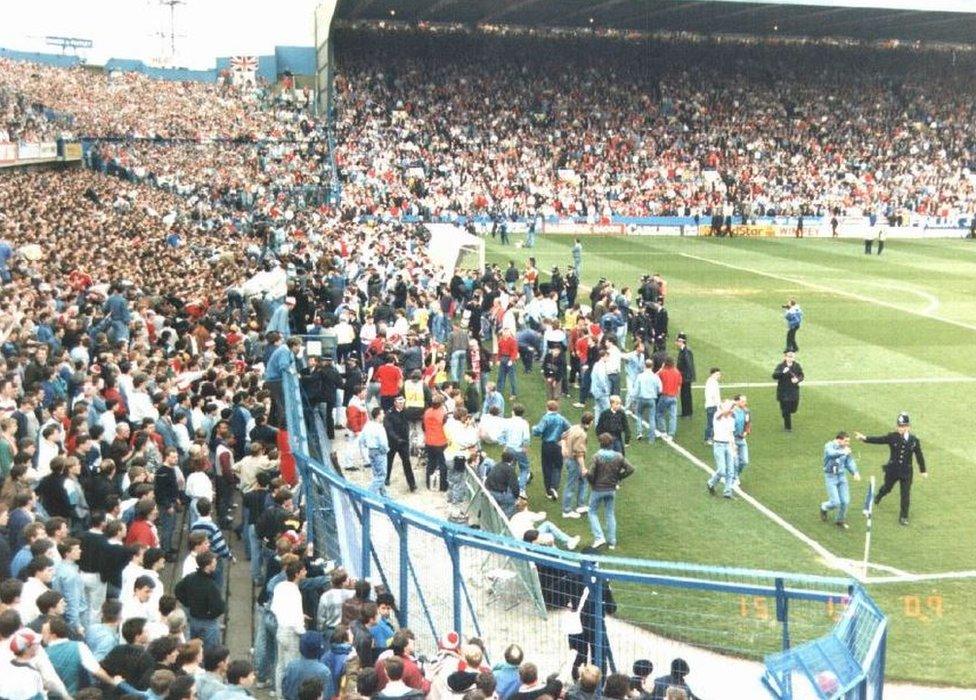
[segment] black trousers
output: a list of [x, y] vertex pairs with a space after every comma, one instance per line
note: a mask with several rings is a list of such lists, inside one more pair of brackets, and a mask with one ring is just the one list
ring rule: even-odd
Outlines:
[[783, 400], [779, 401], [784, 424], [785, 429], [792, 429], [792, 415], [798, 410], [799, 398], [793, 400]]
[[693, 405], [692, 386], [690, 382], [682, 382], [680, 392], [681, 416], [687, 417], [693, 415]]
[[785, 351], [787, 352], [791, 351], [795, 352], [799, 350], [798, 346], [796, 342], [796, 335], [799, 328], [789, 328], [787, 332], [786, 339], [786, 344]]
[[401, 443], [391, 443], [389, 452], [387, 454], [387, 464], [386, 483], [389, 484], [391, 476], [394, 459], [397, 455], [400, 457], [408, 487], [412, 491], [416, 490], [416, 485], [411, 463], [410, 456], [409, 444], [405, 442]]
[[885, 478], [882, 486], [879, 490], [876, 497], [876, 503], [880, 503], [881, 499], [893, 490], [895, 484], [900, 483], [900, 518], [907, 519], [909, 514], [911, 495], [911, 488], [913, 479], [912, 475], [904, 476], [894, 472], [894, 470], [887, 470], [885, 473]]
[[448, 491], [447, 476], [447, 466], [445, 458], [445, 447], [441, 446], [431, 446], [429, 445], [425, 447], [427, 455], [426, 480], [427, 489], [430, 489], [430, 478], [436, 470], [439, 474], [439, 491], [444, 492]]
[[332, 402], [326, 402], [326, 410], [325, 425], [328, 438], [331, 440], [335, 440], [335, 415], [336, 403]]
[[287, 429], [283, 388], [281, 380], [271, 380], [264, 383], [270, 394], [271, 404], [269, 422], [272, 426], [281, 429]]
[[541, 460], [545, 491], [547, 491], [551, 488], [558, 491], [560, 488], [562, 464], [563, 463], [562, 450], [559, 443], [555, 442], [543, 442], [541, 445]]

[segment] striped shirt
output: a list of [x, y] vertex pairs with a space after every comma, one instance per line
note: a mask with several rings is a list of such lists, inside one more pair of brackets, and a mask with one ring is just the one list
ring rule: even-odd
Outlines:
[[191, 527], [189, 532], [202, 531], [206, 533], [210, 544], [210, 549], [216, 556], [227, 559], [231, 557], [231, 552], [225, 540], [221, 530], [209, 517], [200, 517]]

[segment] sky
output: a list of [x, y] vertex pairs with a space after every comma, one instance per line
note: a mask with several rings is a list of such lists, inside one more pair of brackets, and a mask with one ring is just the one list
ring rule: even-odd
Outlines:
[[[110, 58], [133, 58], [152, 63], [192, 68], [212, 68], [216, 56], [269, 54], [276, 45], [312, 46], [313, 42], [313, 11], [319, 0], [184, 0], [175, 7], [177, 53], [173, 59], [169, 53], [170, 11], [158, 0], [2, 0], [4, 5], [0, 33], [0, 47], [22, 50], [55, 52], [60, 49], [45, 46], [44, 37], [51, 35], [85, 38], [94, 41], [93, 49], [81, 53], [90, 63], [99, 64]], [[976, 0], [781, 0], [781, 4], [796, 4], [976, 12]], [[733, 0], [741, 3], [755, 0]]]
[[91, 39], [94, 45], [91, 50], [80, 52], [91, 64], [102, 64], [109, 58], [132, 58], [190, 68], [213, 69], [216, 56], [270, 54], [276, 45], [312, 46], [314, 30], [313, 16], [318, 0], [185, 0], [174, 8], [177, 52], [174, 62], [169, 59], [170, 12], [157, 0], [0, 0], [4, 6], [0, 23], [0, 47], [30, 51], [59, 52], [58, 48], [45, 46], [44, 36], [64, 36]]

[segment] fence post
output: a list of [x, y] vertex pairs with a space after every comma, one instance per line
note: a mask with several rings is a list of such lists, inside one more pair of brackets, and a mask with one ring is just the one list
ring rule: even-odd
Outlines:
[[297, 464], [303, 485], [305, 510], [306, 514], [307, 540], [309, 542], [316, 543], [315, 532], [315, 526], [314, 507], [312, 495], [311, 470], [307, 461], [304, 455], [295, 454]]
[[776, 600], [776, 618], [782, 625], [782, 651], [789, 650], [791, 643], [789, 630], [788, 609], [788, 597], [785, 591], [785, 584], [782, 578], [775, 578]]
[[876, 659], [872, 670], [876, 676], [875, 680], [873, 700], [882, 700], [884, 695], [884, 672], [886, 665], [887, 627], [885, 622], [885, 627], [879, 645]]
[[370, 530], [371, 510], [367, 501], [363, 499], [362, 504], [361, 527], [361, 578], [367, 579], [370, 575], [371, 561], [371, 535]]
[[604, 582], [594, 561], [584, 561], [583, 566], [586, 586], [589, 590], [589, 604], [592, 604], [592, 616], [586, 615], [586, 604], [579, 610], [580, 620], [584, 627], [583, 634], [586, 635], [585, 625], [587, 617], [592, 617], [593, 625], [592, 636], [593, 658], [591, 662], [602, 670], [605, 676], [607, 657], [605, 650], [604, 592]]
[[451, 530], [444, 528], [443, 533], [445, 542], [452, 562], [453, 617], [454, 629], [460, 636], [462, 627], [461, 570], [459, 558], [459, 548], [457, 542], [455, 533]]
[[399, 587], [398, 608], [398, 617], [401, 627], [409, 627], [409, 610], [408, 606], [409, 594], [409, 568], [408, 527], [403, 518], [399, 514], [394, 521], [399, 537]]

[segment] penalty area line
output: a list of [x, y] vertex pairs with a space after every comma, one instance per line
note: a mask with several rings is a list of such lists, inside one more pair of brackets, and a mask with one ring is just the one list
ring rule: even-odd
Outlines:
[[910, 309], [888, 302], [871, 297], [838, 289], [792, 277], [785, 276], [717, 260], [689, 253], [678, 253], [683, 257], [714, 265], [744, 272], [812, 289], [826, 293], [844, 297], [928, 319], [944, 323], [976, 332], [976, 325], [969, 324], [935, 315], [929, 312]]

